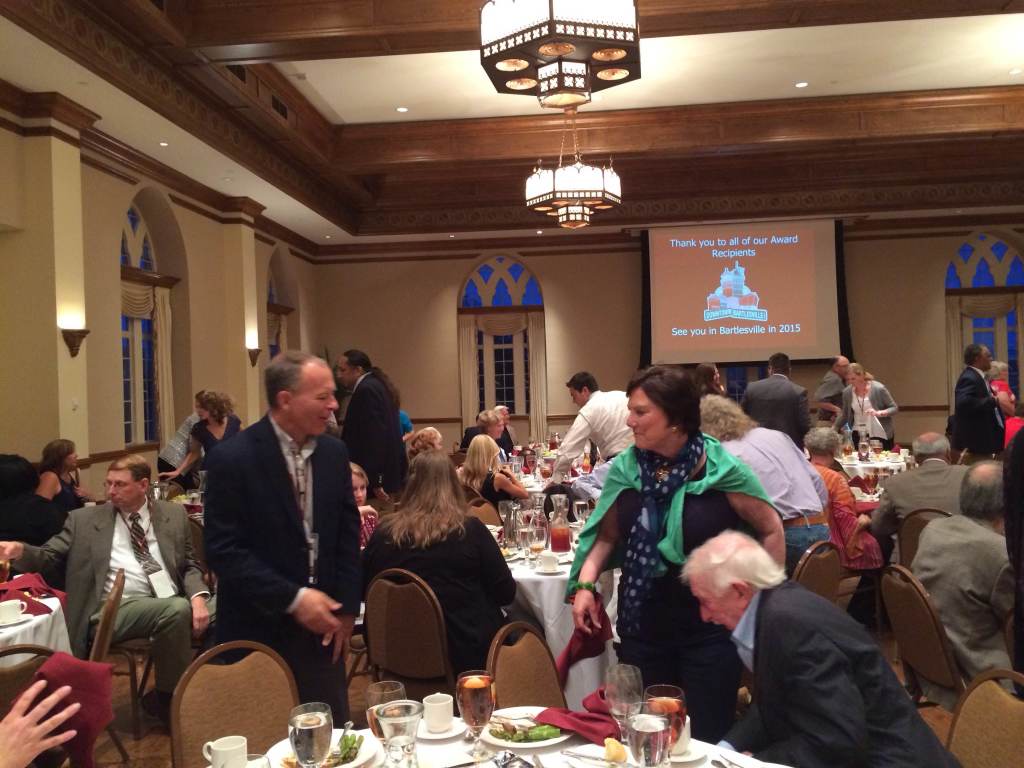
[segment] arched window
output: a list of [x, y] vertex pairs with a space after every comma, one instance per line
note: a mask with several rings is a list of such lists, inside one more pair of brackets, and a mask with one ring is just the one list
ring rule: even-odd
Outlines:
[[[475, 416], [479, 411], [501, 405], [507, 406], [512, 414], [530, 416], [530, 434], [542, 439], [546, 432], [546, 380], [537, 363], [545, 357], [542, 292], [537, 277], [518, 260], [510, 256], [495, 255], [476, 265], [465, 280], [460, 295], [460, 358], [463, 371], [462, 384], [463, 419], [466, 427], [475, 424]], [[541, 375], [531, 378], [531, 368]]]
[[[152, 288], [131, 283], [128, 288], [129, 294], [138, 294], [137, 309], [122, 308], [121, 333], [124, 438], [126, 445], [157, 441], [158, 436], [157, 401], [155, 369], [156, 354], [153, 323]], [[127, 211], [122, 228], [119, 260], [122, 266], [133, 267], [150, 272], [156, 272], [156, 257], [145, 221], [133, 205]]]

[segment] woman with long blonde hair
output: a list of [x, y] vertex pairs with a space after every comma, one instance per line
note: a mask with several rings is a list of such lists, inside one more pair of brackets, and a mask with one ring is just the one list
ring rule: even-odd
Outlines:
[[893, 415], [898, 411], [898, 407], [889, 390], [859, 363], [850, 363], [847, 376], [848, 384], [843, 393], [843, 404], [841, 414], [834, 424], [837, 431], [842, 429], [843, 425], [848, 424], [853, 432], [853, 438], [856, 445], [862, 439], [880, 439], [885, 450], [892, 449], [894, 433]]
[[515, 582], [493, 536], [481, 521], [467, 515], [465, 499], [452, 463], [444, 451], [426, 451], [413, 458], [399, 510], [383, 518], [363, 552], [364, 588], [379, 573], [390, 568], [405, 568], [425, 580], [437, 597], [445, 617], [449, 652], [454, 672], [484, 668], [490, 641], [505, 620], [500, 608], [513, 602], [516, 589]]
[[499, 458], [500, 449], [495, 440], [487, 435], [477, 435], [470, 443], [465, 461], [459, 471], [461, 482], [476, 491], [486, 500], [496, 506], [501, 501], [529, 498], [529, 494], [521, 484], [510, 474], [500, 468]]

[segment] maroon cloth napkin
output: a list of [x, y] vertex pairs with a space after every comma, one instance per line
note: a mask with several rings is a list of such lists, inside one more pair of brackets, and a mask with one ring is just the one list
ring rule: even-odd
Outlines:
[[25, 603], [24, 613], [32, 616], [52, 614], [52, 610], [46, 605], [23, 593], [19, 594], [9, 592], [4, 596], [0, 597], [0, 602], [20, 600]]
[[587, 635], [578, 628], [574, 630], [569, 642], [558, 658], [556, 664], [560, 684], [564, 690], [568, 676], [569, 669], [577, 662], [583, 659], [595, 657], [604, 652], [607, 643], [612, 637], [611, 623], [599, 595], [595, 595], [601, 623], [601, 629], [591, 635]]
[[32, 681], [45, 680], [48, 684], [37, 700], [41, 700], [64, 685], [70, 685], [72, 690], [58, 705], [58, 711], [67, 705], [76, 702], [81, 703], [81, 708], [54, 733], [73, 729], [78, 732], [73, 739], [63, 745], [73, 764], [82, 768], [93, 768], [93, 750], [96, 739], [113, 720], [112, 701], [112, 664], [83, 661], [63, 652], [56, 652], [44, 662], [34, 676]]
[[13, 579], [0, 585], [0, 600], [13, 597], [15, 592], [19, 593], [19, 598], [23, 597], [25, 593], [32, 597], [39, 597], [54, 596], [58, 598], [62, 607], [66, 611], [66, 594], [49, 586], [39, 573], [26, 573], [17, 576]]
[[847, 483], [852, 487], [856, 487], [862, 490], [865, 490], [866, 484], [863, 478], [858, 476], [850, 479]]
[[618, 726], [609, 714], [609, 710], [603, 695], [604, 691], [603, 685], [583, 700], [583, 707], [589, 711], [580, 713], [560, 708], [547, 708], [534, 717], [535, 722], [554, 726], [574, 732], [592, 742], [603, 746], [605, 738], [617, 738], [619, 734]]

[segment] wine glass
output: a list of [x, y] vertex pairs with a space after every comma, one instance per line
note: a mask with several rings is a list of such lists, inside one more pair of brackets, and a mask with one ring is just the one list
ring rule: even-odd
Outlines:
[[611, 715], [619, 727], [620, 735], [624, 737], [627, 732], [630, 718], [640, 712], [643, 700], [643, 687], [640, 669], [634, 666], [625, 664], [615, 664], [608, 669], [605, 679], [605, 696]]
[[627, 722], [628, 728], [628, 742], [635, 761], [640, 768], [657, 768], [667, 761], [670, 747], [671, 729], [669, 718], [651, 709], [648, 705], [643, 705], [639, 712], [630, 716]]
[[647, 686], [644, 693], [645, 705], [651, 712], [664, 715], [669, 721], [671, 733], [668, 748], [670, 752], [675, 746], [683, 729], [687, 715], [687, 711], [684, 693], [678, 686], [662, 684]]
[[528, 530], [528, 549], [527, 556], [529, 560], [531, 568], [536, 568], [538, 555], [546, 548], [548, 528], [543, 515], [535, 513], [532, 518]]
[[375, 718], [382, 732], [386, 745], [388, 765], [394, 768], [419, 768], [415, 751], [417, 730], [425, 708], [421, 702], [403, 699], [377, 705], [374, 709]]
[[316, 702], [301, 705], [292, 709], [289, 716], [289, 739], [298, 764], [310, 768], [318, 768], [329, 756], [332, 741], [333, 725], [331, 709], [326, 703]]
[[372, 683], [367, 686], [366, 693], [367, 708], [366, 715], [368, 727], [377, 739], [383, 739], [383, 733], [375, 715], [374, 710], [377, 705], [407, 698], [406, 690], [403, 683], [396, 681], [382, 681]]
[[480, 738], [484, 728], [490, 720], [494, 707], [493, 678], [490, 673], [484, 670], [470, 670], [460, 674], [457, 683], [457, 699], [460, 716], [467, 725], [467, 732], [473, 736], [474, 743], [471, 755], [475, 763], [489, 758], [490, 754], [483, 745]]

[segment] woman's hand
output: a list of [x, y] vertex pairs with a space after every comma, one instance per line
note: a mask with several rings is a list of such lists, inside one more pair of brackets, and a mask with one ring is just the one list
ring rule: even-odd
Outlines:
[[572, 614], [575, 627], [587, 635], [592, 635], [594, 631], [601, 628], [601, 622], [596, 600], [594, 595], [590, 590], [580, 589], [574, 594], [572, 606]]
[[172, 470], [174, 471], [164, 472], [158, 473], [158, 479], [163, 480], [171, 480], [175, 479], [180, 476], [181, 472], [178, 470]]
[[371, 506], [367, 505], [357, 507], [359, 512], [361, 520], [365, 520], [366, 518], [370, 518], [377, 519], [378, 515], [377, 511]]
[[40, 753], [69, 741], [78, 734], [74, 729], [53, 736], [49, 734], [80, 710], [81, 705], [77, 702], [67, 706], [49, 718], [45, 716], [72, 691], [70, 686], [62, 687], [30, 709], [31, 705], [46, 686], [46, 681], [40, 680], [27, 689], [15, 702], [7, 716], [0, 723], [0, 768], [25, 768]]

